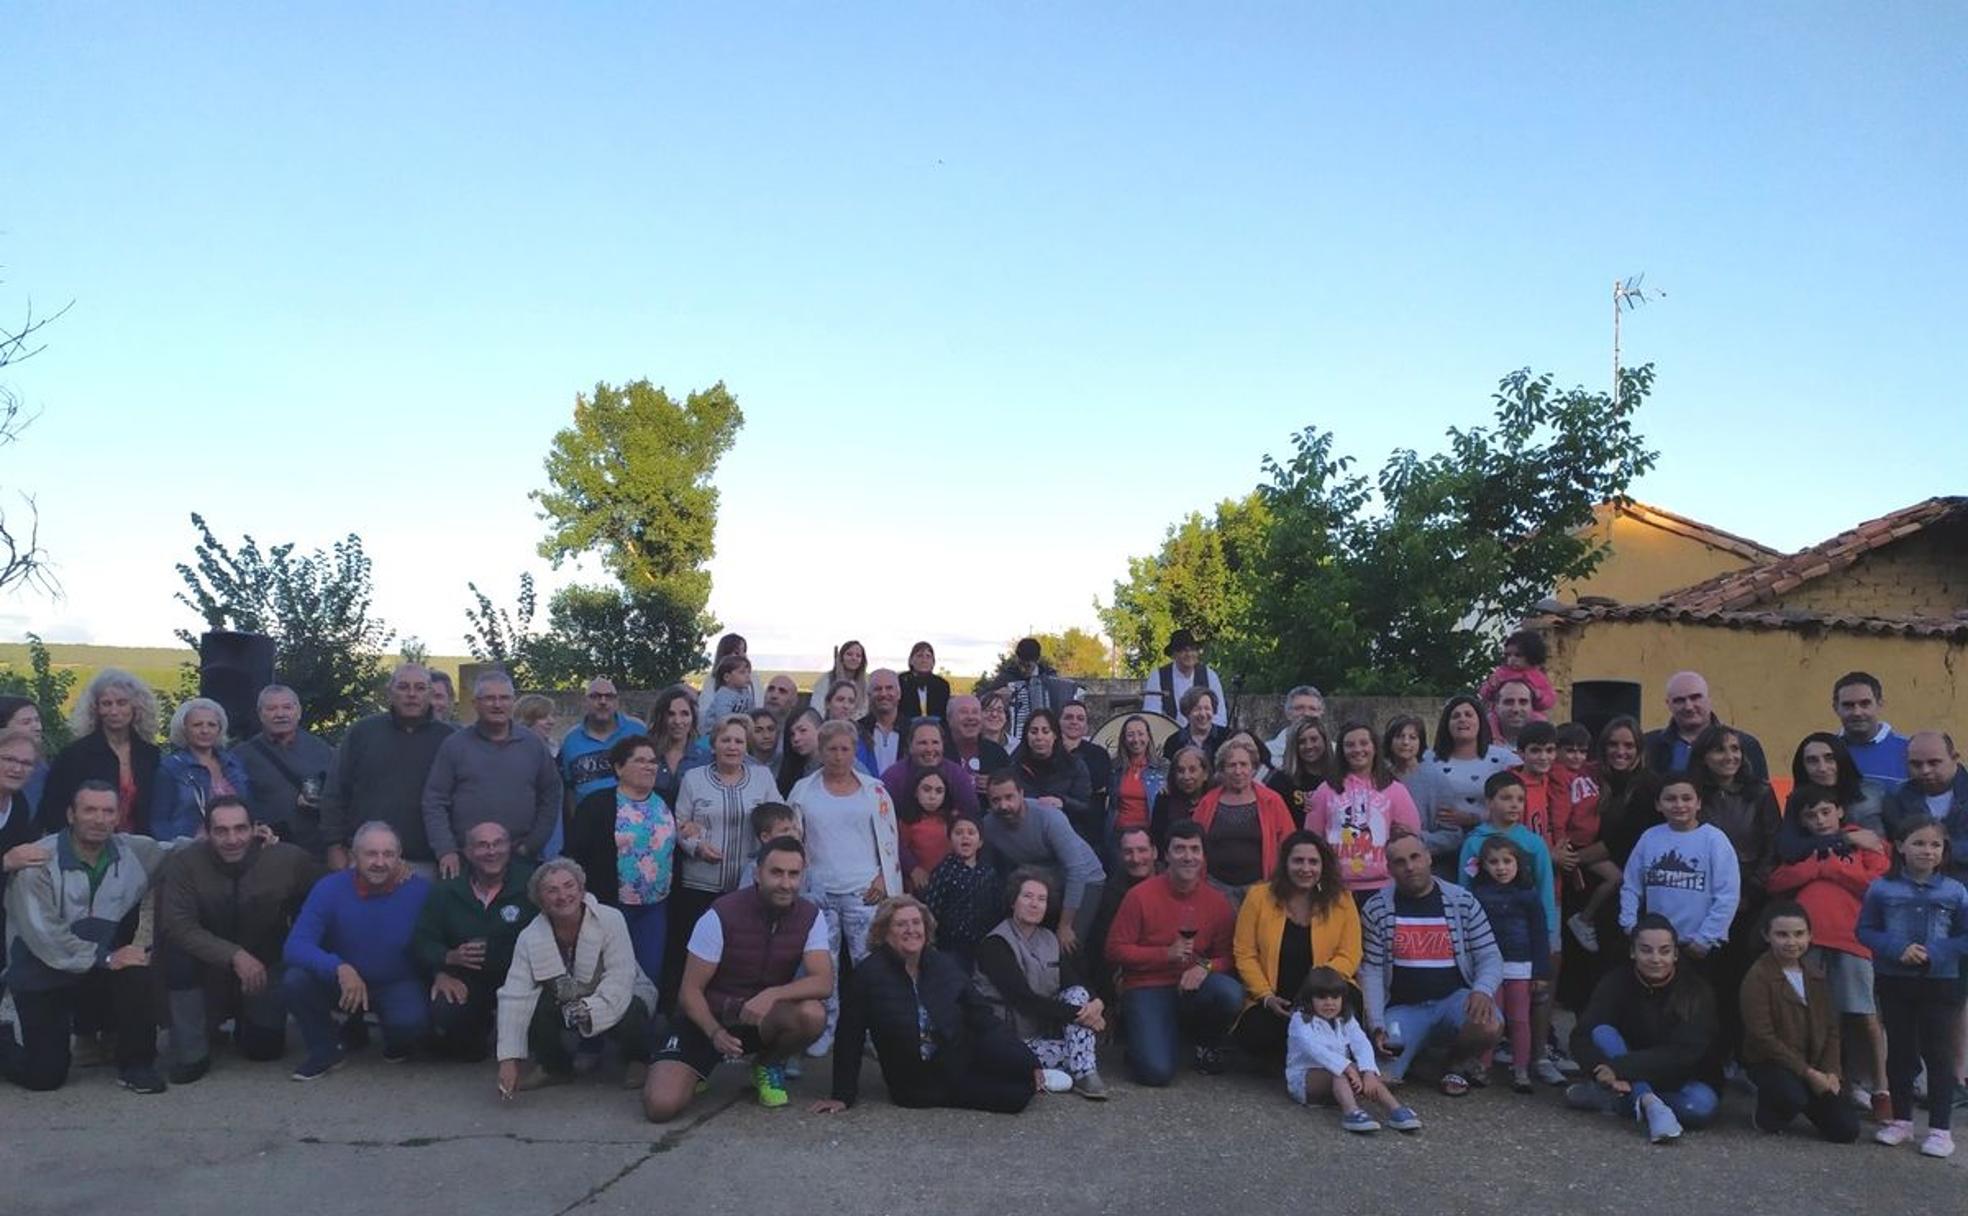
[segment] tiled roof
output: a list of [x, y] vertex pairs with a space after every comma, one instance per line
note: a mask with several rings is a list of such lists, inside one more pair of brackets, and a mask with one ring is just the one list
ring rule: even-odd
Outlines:
[[1757, 608], [1806, 583], [1850, 566], [1865, 554], [1945, 521], [1968, 521], [1968, 497], [1936, 497], [1860, 525], [1818, 545], [1773, 562], [1729, 572], [1665, 595], [1655, 603], [1623, 604], [1588, 595], [1575, 605], [1547, 599], [1538, 610], [1553, 622], [1660, 619], [1756, 629], [1829, 629], [1846, 632], [1968, 639], [1968, 609], [1951, 618], [1882, 618], [1851, 614]]
[[1606, 504], [1612, 511], [1676, 534], [1687, 537], [1756, 562], [1772, 561], [1783, 557], [1781, 552], [1752, 540], [1655, 506], [1630, 499], [1623, 502]]

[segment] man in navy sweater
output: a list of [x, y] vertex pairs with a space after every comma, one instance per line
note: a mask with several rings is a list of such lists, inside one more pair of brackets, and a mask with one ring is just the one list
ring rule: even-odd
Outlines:
[[[385, 1060], [402, 1061], [428, 1035], [428, 989], [413, 957], [412, 938], [431, 884], [404, 866], [399, 837], [389, 825], [372, 820], [354, 833], [354, 866], [323, 879], [310, 891], [284, 946], [283, 992], [307, 1047], [307, 1055], [292, 1077], [300, 1082], [319, 1078], [342, 1063], [347, 1050], [367, 1043], [365, 1015], [373, 1009], [383, 1028]], [[333, 1017], [337, 1008], [348, 1016], [339, 1042]]]

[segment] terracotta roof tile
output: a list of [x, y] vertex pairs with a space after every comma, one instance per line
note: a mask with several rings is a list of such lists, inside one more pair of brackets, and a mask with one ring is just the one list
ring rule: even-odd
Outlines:
[[1848, 613], [1826, 613], [1758, 606], [1813, 580], [1850, 566], [1865, 554], [1941, 522], [1968, 519], [1968, 497], [1937, 497], [1861, 524], [1818, 545], [1772, 562], [1729, 572], [1671, 593], [1652, 603], [1624, 604], [1590, 596], [1574, 604], [1549, 599], [1537, 606], [1543, 620], [1557, 624], [1602, 620], [1664, 620], [1754, 629], [1825, 629], [1873, 634], [1891, 634], [1968, 641], [1968, 608], [1948, 618], [1880, 618]]

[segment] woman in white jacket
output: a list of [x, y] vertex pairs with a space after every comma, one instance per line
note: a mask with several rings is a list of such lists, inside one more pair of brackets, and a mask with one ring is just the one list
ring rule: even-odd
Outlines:
[[1422, 1124], [1414, 1111], [1396, 1100], [1380, 1077], [1373, 1044], [1346, 1005], [1349, 986], [1345, 976], [1330, 967], [1314, 967], [1300, 987], [1287, 1034], [1286, 1083], [1291, 1096], [1300, 1103], [1332, 1101], [1342, 1109], [1341, 1127], [1350, 1132], [1373, 1132], [1382, 1126], [1362, 1104], [1369, 1100], [1387, 1111], [1386, 1125], [1401, 1131], [1418, 1131]]
[[[497, 1029], [498, 1082], [501, 1095], [567, 1081], [573, 1074], [573, 1050], [583, 1040], [613, 1040], [625, 1056], [625, 1088], [640, 1088], [648, 1060], [647, 1028], [657, 998], [653, 984], [638, 968], [625, 919], [619, 910], [602, 905], [586, 891], [586, 874], [579, 864], [563, 857], [541, 865], [530, 878], [527, 893], [542, 913], [517, 935], [511, 969], [498, 994]], [[530, 1055], [536, 1064], [522, 1076], [521, 1065]]]

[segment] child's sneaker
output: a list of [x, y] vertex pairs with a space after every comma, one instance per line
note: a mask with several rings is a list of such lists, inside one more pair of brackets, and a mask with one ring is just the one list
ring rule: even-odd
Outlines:
[[1566, 926], [1583, 949], [1590, 953], [1596, 953], [1601, 949], [1595, 926], [1581, 913], [1576, 913], [1567, 919]]
[[1567, 1083], [1567, 1077], [1557, 1062], [1548, 1057], [1539, 1060], [1532, 1066], [1531, 1073], [1538, 1081], [1550, 1086], [1561, 1086]]
[[1386, 1125], [1398, 1131], [1409, 1132], [1421, 1130], [1421, 1120], [1412, 1108], [1403, 1105], [1397, 1107], [1389, 1113]]
[[783, 1068], [776, 1063], [754, 1065], [752, 1076], [759, 1104], [769, 1110], [786, 1106], [789, 1100]]
[[1679, 1138], [1683, 1130], [1675, 1114], [1658, 1095], [1647, 1094], [1635, 1106], [1636, 1119], [1645, 1126], [1650, 1142], [1657, 1144], [1670, 1142]]
[[1942, 1129], [1930, 1129], [1919, 1149], [1922, 1155], [1935, 1158], [1947, 1158], [1953, 1154], [1955, 1145], [1950, 1130]]
[[1876, 1130], [1874, 1138], [1877, 1143], [1890, 1147], [1896, 1147], [1906, 1143], [1912, 1139], [1913, 1133], [1911, 1121], [1894, 1119], [1884, 1123]]
[[1491, 1055], [1491, 1063], [1499, 1066], [1512, 1067], [1516, 1063], [1513, 1050], [1508, 1043], [1500, 1042], [1493, 1048]]
[[1536, 1091], [1529, 1072], [1520, 1069], [1513, 1072], [1513, 1076], [1511, 1086], [1514, 1092], [1521, 1094], [1529, 1094]]
[[1370, 1133], [1380, 1129], [1381, 1124], [1363, 1109], [1357, 1108], [1344, 1114], [1341, 1119], [1342, 1129], [1349, 1132], [1362, 1133]]

